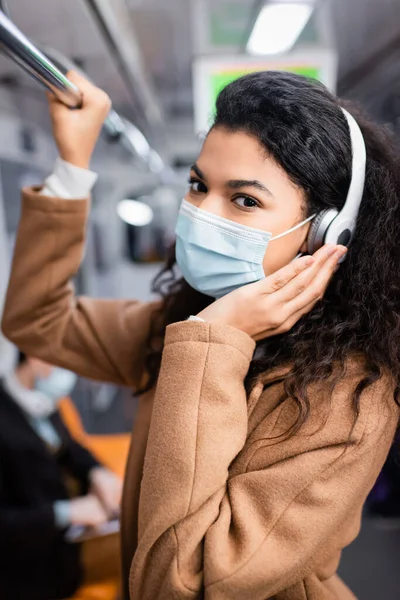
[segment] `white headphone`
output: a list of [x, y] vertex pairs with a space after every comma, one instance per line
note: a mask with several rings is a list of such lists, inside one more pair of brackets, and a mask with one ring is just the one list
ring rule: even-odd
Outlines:
[[344, 114], [349, 125], [352, 149], [352, 177], [346, 201], [341, 211], [334, 209], [326, 209], [317, 214], [311, 225], [307, 241], [309, 254], [313, 254], [325, 244], [339, 244], [348, 247], [354, 236], [358, 214], [363, 195], [364, 189], [366, 170], [366, 148], [364, 138], [359, 126], [355, 120], [346, 110], [342, 108]]

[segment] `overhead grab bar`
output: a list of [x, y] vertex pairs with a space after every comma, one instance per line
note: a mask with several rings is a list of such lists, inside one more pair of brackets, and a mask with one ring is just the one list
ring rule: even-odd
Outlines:
[[[72, 61], [63, 54], [53, 48], [41, 45], [40, 50], [60, 71], [65, 73], [71, 70], [74, 70], [90, 81], [90, 79], [87, 74]], [[121, 118], [115, 110], [111, 109], [107, 118], [104, 124], [104, 130], [107, 136], [112, 140], [118, 140], [125, 129], [124, 123]]]
[[0, 8], [8, 18], [11, 18], [7, 0], [0, 0]]
[[100, 30], [104, 39], [126, 85], [131, 92], [137, 109], [139, 109], [151, 137], [162, 143], [165, 133], [165, 125], [160, 104], [157, 99], [151, 84], [147, 77], [141, 51], [135, 32], [126, 0], [84, 0]]
[[77, 108], [81, 105], [82, 99], [81, 93], [77, 87], [69, 81], [65, 75], [42, 53], [37, 49], [6, 15], [1, 9], [0, 12], [0, 50], [49, 90], [54, 93], [59, 100], [70, 108]]
[[[151, 148], [147, 140], [143, 134], [134, 124], [123, 118], [121, 118], [115, 110], [111, 109], [107, 118], [104, 123], [103, 131], [107, 136], [109, 140], [116, 140], [120, 141], [123, 147], [136, 159], [137, 159], [154, 173], [161, 173], [166, 167], [163, 161], [156, 151]], [[72, 61], [57, 50], [41, 45], [40, 49], [47, 57], [51, 59], [58, 68], [66, 72], [74, 70], [90, 81], [88, 75]]]
[[[43, 47], [41, 50], [32, 44], [28, 39], [14, 24], [4, 11], [8, 11], [8, 7], [4, 0], [0, 0], [0, 50], [26, 71], [31, 76], [53, 93], [62, 103], [71, 108], [79, 108], [82, 103], [82, 95], [80, 91], [66, 76], [62, 71], [75, 70], [87, 78], [86, 74], [76, 65], [62, 54], [51, 48]], [[104, 130], [108, 139], [121, 141], [123, 145], [135, 158], [139, 158], [152, 172], [171, 178], [173, 173], [169, 166], [165, 164], [159, 155], [150, 148], [146, 139], [136, 126], [121, 118], [112, 108], [104, 124]]]
[[[82, 96], [79, 90], [66, 76], [63, 72], [74, 69], [87, 77], [75, 64], [60, 53], [51, 48], [44, 48], [40, 49], [33, 45], [4, 12], [7, 7], [4, 0], [0, 0], [0, 50], [26, 71], [31, 76], [56, 95], [58, 99], [70, 108], [79, 108], [82, 102]], [[105, 131], [110, 140], [118, 140], [125, 130], [125, 125], [116, 111], [111, 110], [104, 124]]]

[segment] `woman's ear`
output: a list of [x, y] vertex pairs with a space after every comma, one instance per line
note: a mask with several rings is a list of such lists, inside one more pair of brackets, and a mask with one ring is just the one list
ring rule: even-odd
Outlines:
[[311, 222], [310, 222], [307, 224], [305, 237], [302, 245], [300, 248], [300, 252], [304, 254], [307, 254], [308, 252], [308, 238], [311, 227]]
[[302, 254], [306, 254], [308, 251], [308, 249], [307, 238], [303, 243], [300, 249], [300, 251]]

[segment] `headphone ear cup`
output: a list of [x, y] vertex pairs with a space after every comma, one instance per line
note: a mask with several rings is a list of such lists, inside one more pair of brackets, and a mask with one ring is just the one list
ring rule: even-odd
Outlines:
[[309, 255], [313, 254], [324, 245], [327, 231], [333, 221], [339, 213], [336, 209], [324, 209], [319, 213], [311, 223], [307, 241], [307, 247]]

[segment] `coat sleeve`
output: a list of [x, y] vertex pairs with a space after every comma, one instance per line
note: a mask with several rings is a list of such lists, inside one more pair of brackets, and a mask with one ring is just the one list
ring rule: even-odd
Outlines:
[[2, 324], [5, 335], [24, 352], [93, 379], [127, 385], [134, 388], [139, 385], [143, 370], [143, 358], [154, 305], [128, 300], [105, 300], [74, 296], [71, 280], [78, 271], [83, 255], [89, 200], [67, 200], [46, 197], [33, 190], [24, 190], [23, 195], [22, 210]]
[[347, 446], [351, 425], [332, 429], [332, 434], [310, 436], [297, 447], [293, 444], [285, 459], [271, 461], [271, 447], [262, 439], [257, 441], [245, 473], [228, 477], [230, 465], [245, 444], [247, 429], [246, 395], [243, 383], [253, 351], [252, 341], [243, 333], [230, 328], [200, 323], [180, 323], [169, 326], [154, 406], [141, 489], [139, 517], [139, 541], [131, 571], [131, 597], [137, 600], [265, 600], [303, 579], [313, 568], [316, 557], [327, 551], [335, 555], [354, 531], [348, 532], [348, 525], [354, 521], [354, 506], [361, 506], [374, 468], [374, 448], [359, 450], [360, 429]]

